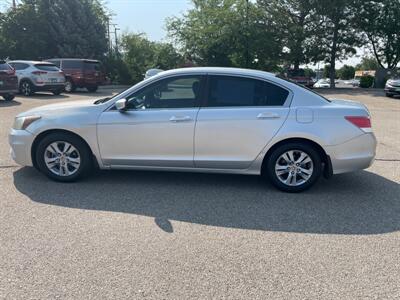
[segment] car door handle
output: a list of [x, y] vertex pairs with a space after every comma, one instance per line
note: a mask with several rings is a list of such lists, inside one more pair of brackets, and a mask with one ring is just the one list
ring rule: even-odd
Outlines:
[[189, 121], [192, 119], [188, 116], [172, 116], [169, 120], [172, 122], [182, 122]]
[[275, 113], [261, 113], [257, 115], [257, 118], [260, 119], [275, 119], [280, 118], [280, 115]]

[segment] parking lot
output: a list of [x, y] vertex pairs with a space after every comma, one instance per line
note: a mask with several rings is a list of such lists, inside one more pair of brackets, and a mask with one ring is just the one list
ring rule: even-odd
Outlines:
[[382, 91], [354, 89], [331, 90], [321, 91], [328, 97], [356, 100], [365, 103], [371, 111], [373, 125], [378, 141], [377, 159], [371, 168], [360, 172], [336, 176], [329, 180], [322, 179], [312, 190], [299, 194], [288, 194], [277, 191], [258, 177], [249, 176], [127, 171], [99, 172], [80, 183], [66, 184], [52, 182], [32, 168], [20, 168], [10, 159], [7, 135], [16, 113], [45, 104], [81, 99], [98, 98], [118, 91], [110, 89], [100, 89], [98, 93], [81, 92], [56, 96], [44, 93], [29, 97], [18, 97], [12, 102], [0, 101], [0, 299], [100, 299], [104, 298], [215, 299], [400, 299], [400, 98], [387, 99]]

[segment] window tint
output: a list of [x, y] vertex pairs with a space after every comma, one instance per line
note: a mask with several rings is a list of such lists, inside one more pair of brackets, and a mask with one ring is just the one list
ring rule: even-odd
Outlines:
[[48, 61], [55, 65], [59, 68], [60, 68], [60, 65], [61, 61], [59, 60], [50, 60]]
[[9, 66], [7, 63], [0, 63], [0, 71], [6, 71], [11, 70], [10, 64]]
[[35, 64], [35, 67], [40, 70], [49, 71], [59, 71], [59, 70], [56, 65], [50, 64]]
[[181, 77], [176, 77], [160, 81], [142, 89], [128, 98], [129, 102], [128, 107], [132, 109], [168, 108], [189, 108], [198, 106], [199, 99], [201, 88], [201, 76], [185, 76]]
[[100, 63], [98, 62], [91, 62], [85, 61], [83, 65], [85, 70], [96, 71], [100, 71]]
[[10, 65], [16, 70], [24, 70], [30, 67], [29, 66], [28, 64], [20, 63], [11, 63]]
[[210, 76], [210, 85], [208, 106], [215, 107], [238, 106], [282, 106], [286, 100], [289, 93], [287, 90], [275, 85], [264, 81], [253, 79], [240, 77], [218, 76]]
[[81, 69], [82, 67], [82, 61], [80, 60], [63, 60], [62, 64], [62, 68], [69, 69]]

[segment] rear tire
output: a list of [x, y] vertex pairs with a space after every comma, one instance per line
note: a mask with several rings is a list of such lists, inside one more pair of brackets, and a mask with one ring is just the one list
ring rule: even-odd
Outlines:
[[66, 82], [65, 86], [65, 90], [68, 94], [69, 93], [75, 92], [76, 88], [76, 87], [72, 80], [71, 79], [67, 79]]
[[8, 95], [4, 95], [3, 97], [5, 101], [12, 101], [15, 97], [15, 95], [11, 94], [6, 94]]
[[89, 174], [92, 168], [92, 157], [90, 149], [83, 140], [73, 134], [65, 133], [51, 133], [42, 139], [37, 146], [35, 156], [38, 168], [43, 173], [48, 177], [56, 181], [65, 182], [73, 182]]
[[88, 89], [87, 90], [92, 93], [97, 91], [98, 90], [98, 86], [90, 86], [86, 88]]
[[298, 143], [294, 142], [278, 146], [268, 157], [263, 171], [273, 185], [281, 191], [294, 193], [303, 191], [309, 188], [316, 183], [320, 176], [322, 171], [322, 164], [320, 155], [312, 146], [305, 143]]
[[34, 88], [30, 81], [25, 80], [21, 82], [20, 87], [20, 92], [25, 96], [32, 96], [34, 93]]

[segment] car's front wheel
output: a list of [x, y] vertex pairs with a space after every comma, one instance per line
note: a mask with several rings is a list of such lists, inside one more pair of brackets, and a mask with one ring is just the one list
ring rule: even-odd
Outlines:
[[306, 143], [289, 143], [279, 146], [273, 150], [269, 157], [265, 166], [265, 172], [272, 184], [279, 189], [286, 192], [301, 192], [311, 187], [317, 181], [321, 174], [322, 168], [322, 163], [319, 153], [310, 145]]
[[8, 95], [4, 95], [3, 97], [5, 101], [12, 101], [15, 97], [15, 95], [11, 94], [6, 94]]
[[79, 137], [68, 133], [55, 133], [45, 136], [39, 143], [36, 152], [36, 161], [39, 168], [44, 174], [54, 180], [64, 182], [72, 182], [88, 174], [92, 167], [92, 162], [90, 149], [88, 147]]

